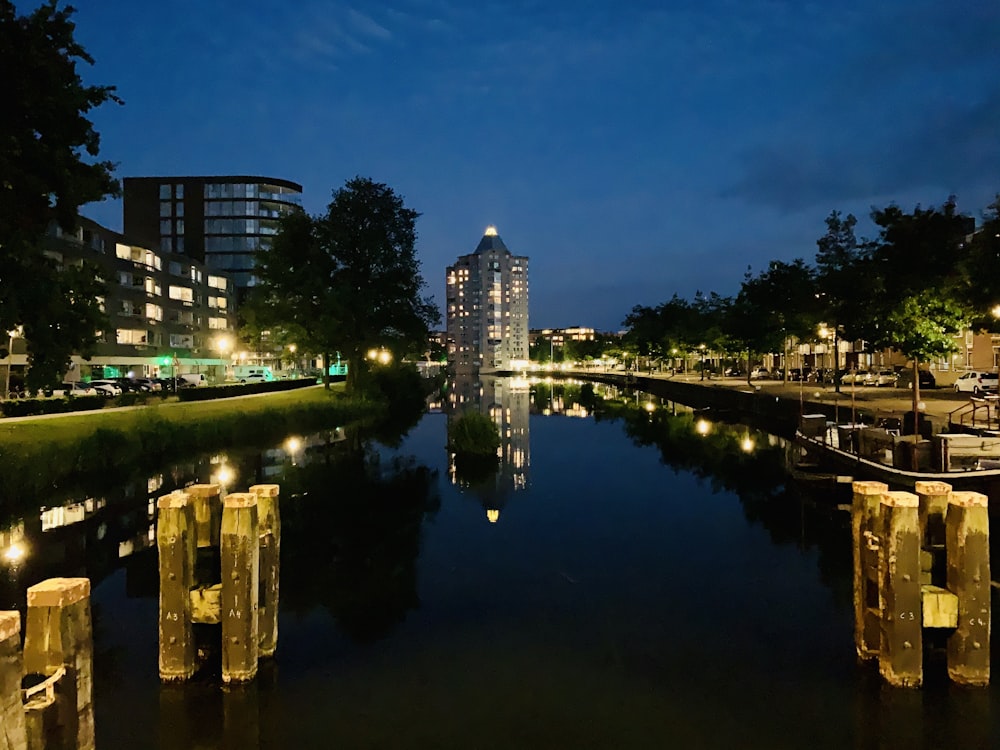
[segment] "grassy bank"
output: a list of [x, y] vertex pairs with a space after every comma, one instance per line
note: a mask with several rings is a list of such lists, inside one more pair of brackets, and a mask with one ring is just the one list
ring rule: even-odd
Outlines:
[[256, 396], [201, 402], [165, 402], [138, 408], [0, 421], [0, 505], [14, 495], [39, 493], [68, 482], [84, 482], [90, 478], [122, 474], [187, 455], [239, 445], [266, 444], [291, 432], [329, 427], [378, 415], [385, 409], [385, 403], [349, 398], [340, 387], [328, 391], [318, 387]]

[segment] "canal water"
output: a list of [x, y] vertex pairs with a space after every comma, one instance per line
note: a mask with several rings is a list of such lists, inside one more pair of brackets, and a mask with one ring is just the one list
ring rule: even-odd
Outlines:
[[[20, 535], [27, 555], [2, 570], [0, 609], [23, 606], [23, 588], [48, 575], [87, 575], [93, 579], [97, 748], [968, 748], [1000, 748], [1000, 690], [951, 687], [936, 653], [929, 653], [923, 690], [895, 690], [882, 686], [875, 667], [856, 663], [852, 623], [850, 522], [839, 498], [795, 484], [784, 471], [786, 446], [772, 436], [637, 394], [595, 387], [484, 379], [459, 382], [406, 434], [375, 439], [343, 428], [291, 439], [270, 450], [205, 456], [97, 495], [52, 498], [44, 507], [0, 522], [9, 545]], [[157, 676], [156, 552], [150, 545], [154, 498], [189, 482], [222, 480], [232, 492], [263, 481], [281, 484], [282, 558], [278, 652], [249, 687], [222, 689], [209, 633], [206, 669], [187, 685], [162, 687]], [[495, 467], [457, 468], [447, 449], [449, 415], [472, 409], [489, 414], [502, 426], [502, 458]]]

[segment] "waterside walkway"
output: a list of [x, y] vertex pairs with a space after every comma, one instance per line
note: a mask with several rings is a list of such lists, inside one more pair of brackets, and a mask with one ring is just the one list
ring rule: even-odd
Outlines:
[[[591, 370], [564, 372], [567, 377], [577, 376], [587, 378], [612, 376], [616, 382], [633, 382], [640, 388], [647, 381], [683, 384], [684, 389], [703, 388], [712, 391], [726, 390], [768, 396], [785, 403], [788, 411], [800, 414], [825, 413], [839, 416], [835, 421], [847, 423], [862, 415], [872, 421], [897, 418], [901, 420], [913, 411], [912, 392], [908, 389], [842, 385], [839, 394], [832, 384], [803, 383], [772, 380], [753, 380], [749, 385], [744, 377], [714, 377], [703, 380], [695, 373], [688, 374], [607, 372]], [[989, 417], [995, 425], [999, 407], [995, 401], [976, 400], [975, 405], [967, 393], [957, 393], [949, 388], [921, 389], [920, 401], [925, 419], [929, 420], [935, 433], [944, 430], [952, 419], [956, 421], [974, 405], [977, 423], [981, 424]]]

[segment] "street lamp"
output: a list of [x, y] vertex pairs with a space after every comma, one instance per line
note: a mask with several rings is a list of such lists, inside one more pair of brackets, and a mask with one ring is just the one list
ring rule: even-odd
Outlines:
[[704, 382], [705, 376], [705, 344], [703, 343], [699, 345], [701, 361], [701, 371], [700, 380]]

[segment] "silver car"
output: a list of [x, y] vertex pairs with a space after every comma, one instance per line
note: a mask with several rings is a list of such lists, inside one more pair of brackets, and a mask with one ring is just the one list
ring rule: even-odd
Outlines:
[[895, 387], [899, 375], [894, 371], [890, 369], [883, 369], [876, 371], [870, 372], [865, 380], [865, 385], [872, 385], [876, 387], [886, 386]]

